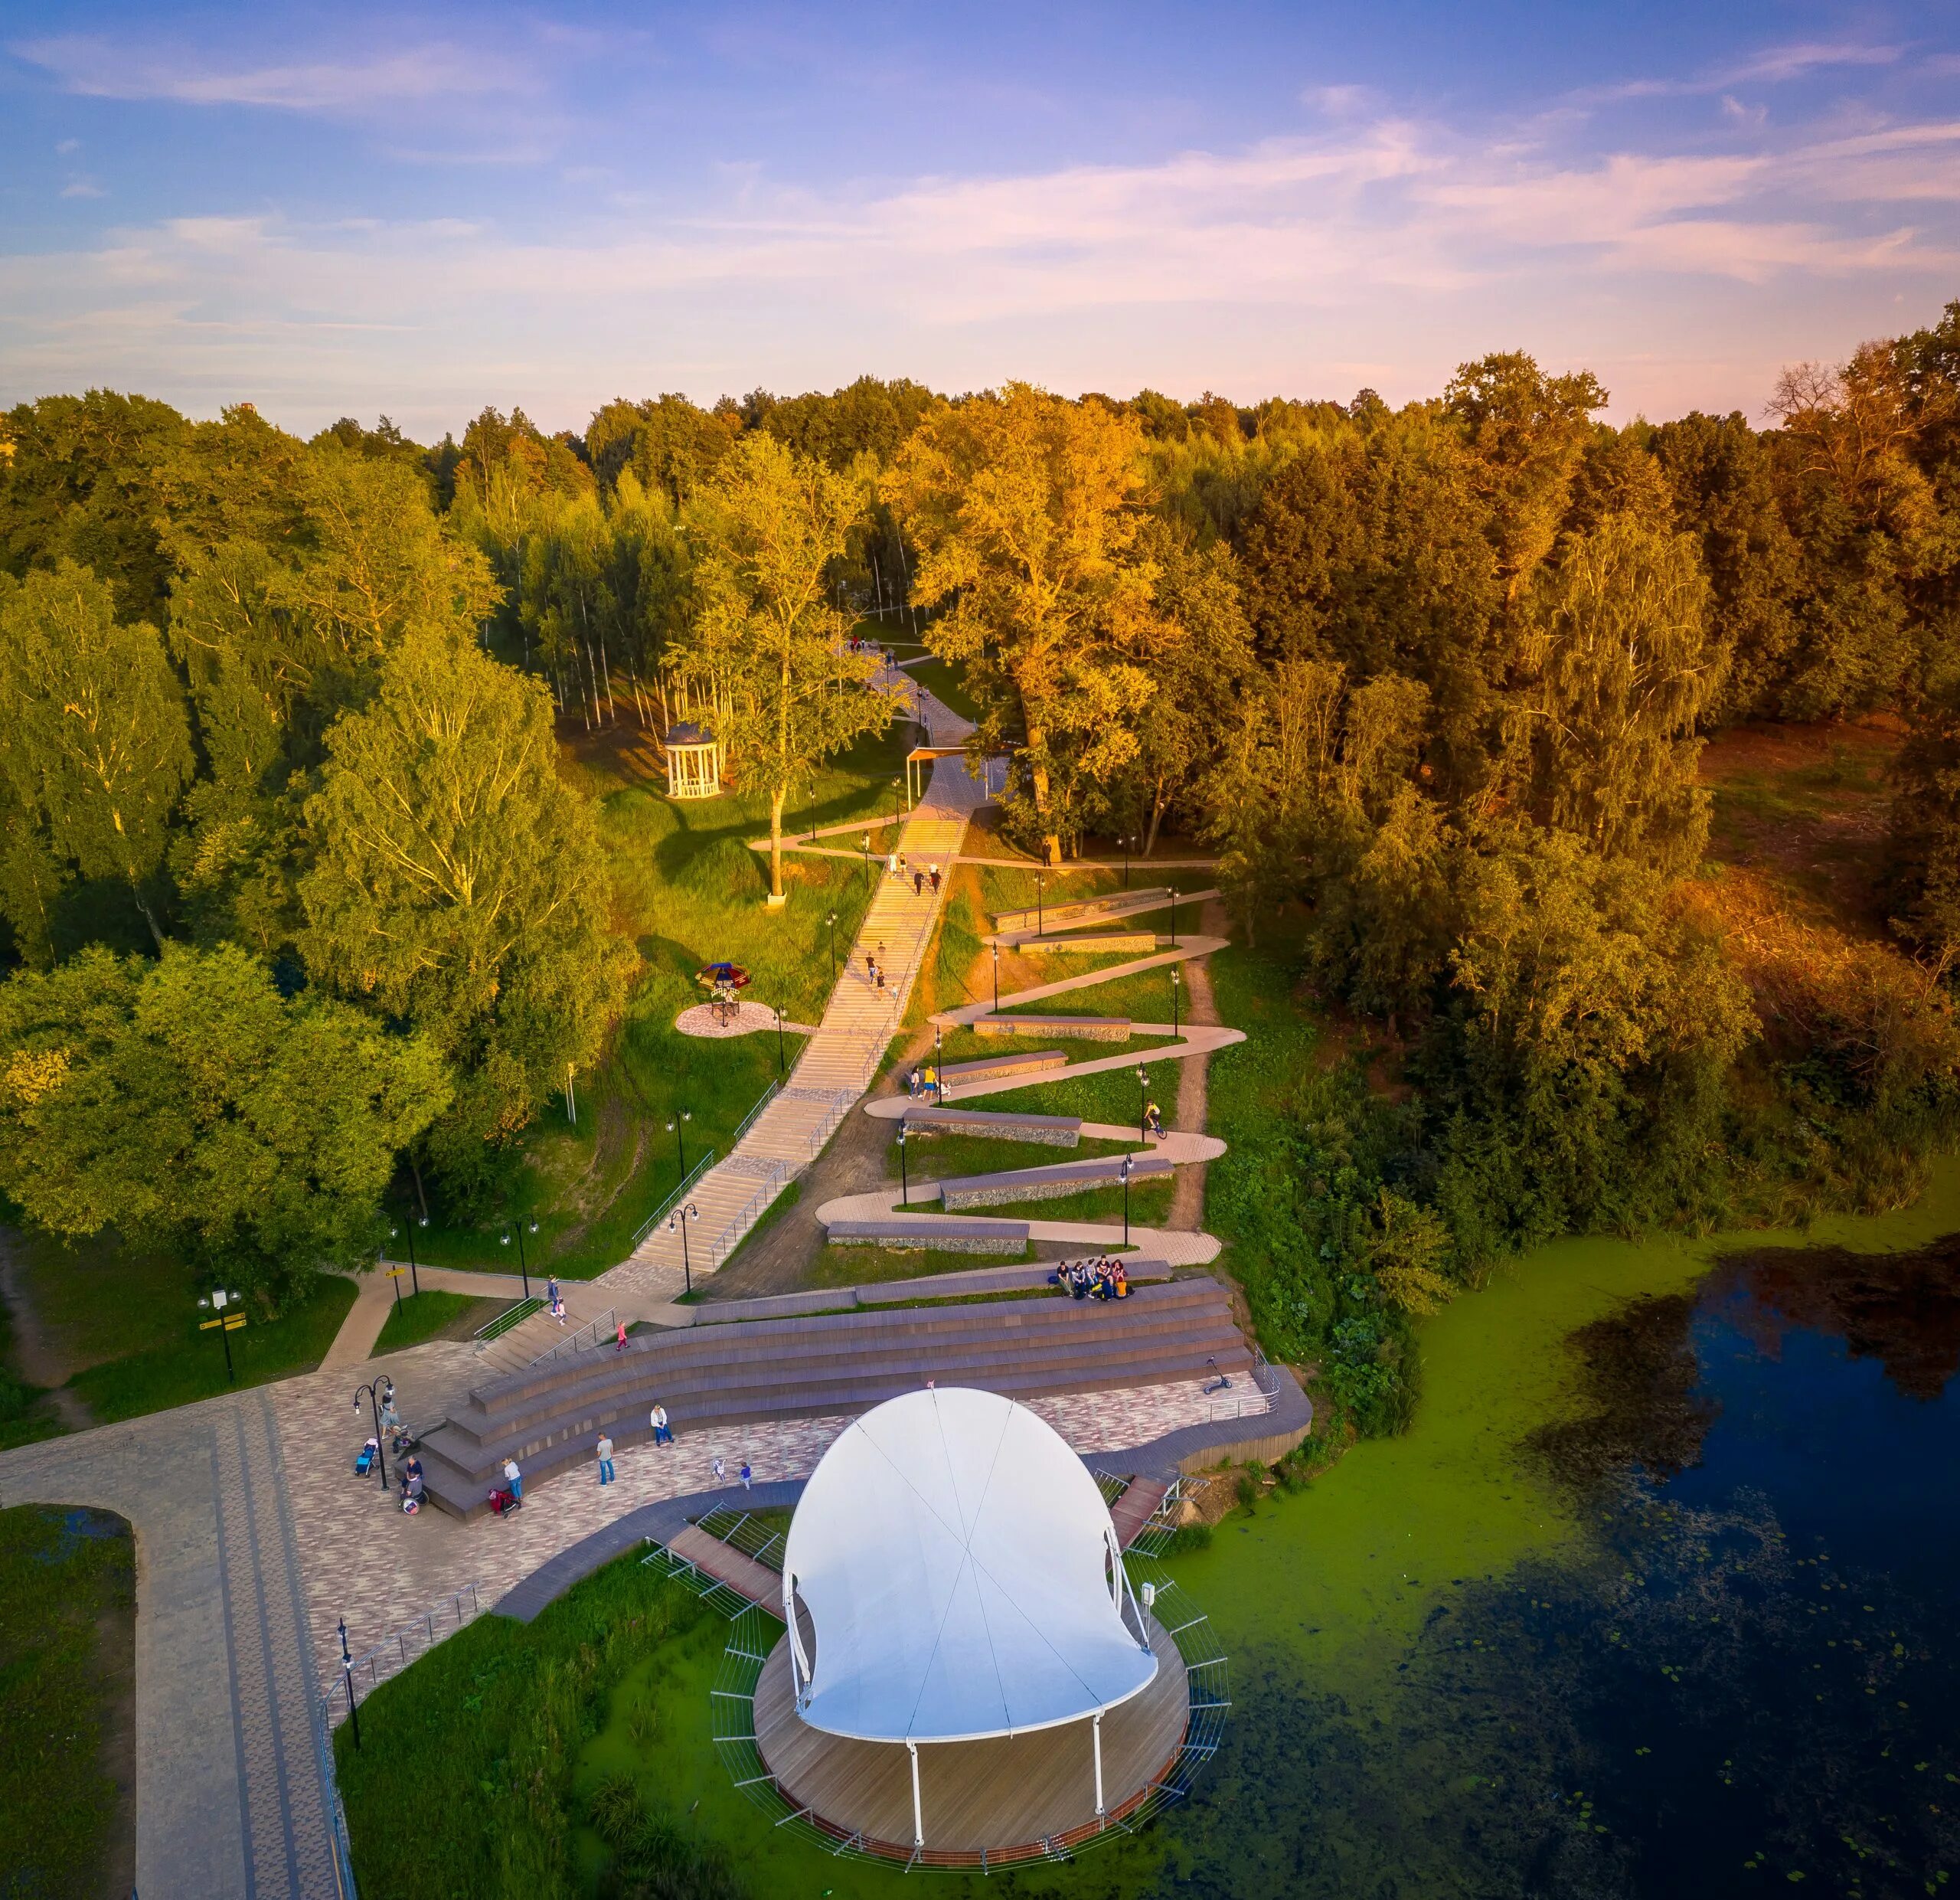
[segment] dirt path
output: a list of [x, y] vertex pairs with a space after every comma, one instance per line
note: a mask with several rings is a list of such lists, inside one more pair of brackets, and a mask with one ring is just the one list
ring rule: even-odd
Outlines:
[[[1176, 1106], [1170, 1124], [1176, 1129], [1196, 1133], [1204, 1131], [1208, 1097], [1208, 1055], [1199, 1055], [1187, 1059], [1181, 1065]], [[1171, 1208], [1165, 1225], [1174, 1230], [1196, 1231], [1203, 1225], [1206, 1166], [1201, 1163], [1178, 1169], [1174, 1181]], [[1190, 1022], [1215, 1026], [1220, 1023], [1207, 959], [1193, 959], [1184, 965]], [[1207, 902], [1200, 919], [1200, 931], [1207, 935], [1223, 938], [1227, 927], [1222, 903], [1215, 898]]]
[[18, 1238], [12, 1230], [0, 1226], [0, 1298], [4, 1298], [11, 1320], [14, 1358], [22, 1377], [30, 1384], [47, 1388], [49, 1404], [69, 1431], [85, 1430], [96, 1423], [87, 1406], [66, 1384], [70, 1369], [46, 1334], [28, 1297], [17, 1252]]

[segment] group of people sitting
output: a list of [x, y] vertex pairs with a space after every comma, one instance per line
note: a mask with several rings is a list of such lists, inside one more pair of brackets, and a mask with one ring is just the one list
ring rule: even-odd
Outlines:
[[1074, 1299], [1122, 1300], [1129, 1295], [1126, 1266], [1122, 1258], [1105, 1256], [1060, 1264], [1057, 1271], [1049, 1276], [1049, 1284], [1065, 1288]]

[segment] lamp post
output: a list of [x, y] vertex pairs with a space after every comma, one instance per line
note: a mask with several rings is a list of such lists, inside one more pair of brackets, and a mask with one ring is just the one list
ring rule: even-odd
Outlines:
[[243, 1298], [240, 1292], [219, 1288], [198, 1299], [198, 1307], [212, 1312], [214, 1319], [203, 1323], [201, 1329], [219, 1329], [224, 1349], [228, 1383], [235, 1383], [235, 1371], [229, 1345], [229, 1333], [245, 1324], [242, 1314], [234, 1317], [226, 1313], [226, 1307], [238, 1304]]
[[[531, 1297], [528, 1284], [528, 1261], [524, 1242], [524, 1235], [526, 1224], [521, 1220], [513, 1223], [519, 1254], [524, 1297], [528, 1300]], [[506, 1231], [501, 1237], [501, 1244], [508, 1245], [511, 1243], [511, 1231]], [[538, 1224], [533, 1219], [528, 1223], [529, 1231], [534, 1234], [538, 1231]]]
[[998, 973], [999, 945], [997, 940], [992, 946], [993, 993], [993, 1012], [998, 1015], [999, 1010]]
[[1175, 885], [1169, 886], [1171, 934], [1171, 947], [1178, 947], [1176, 918], [1176, 910], [1178, 894]]
[[[835, 929], [838, 920], [837, 913], [834, 911], [828, 914], [829, 944], [832, 986], [835, 986], [837, 977], [835, 938]], [[868, 858], [867, 854], [866, 869], [868, 872]]]
[[1130, 855], [1133, 842], [1132, 836], [1125, 833], [1121, 839], [1124, 853], [1123, 888], [1127, 891], [1130, 881]]
[[909, 1176], [907, 1171], [906, 1156], [906, 1133], [902, 1117], [897, 1136], [897, 1143], [901, 1167], [901, 1209], [909, 1201]]
[[684, 1149], [684, 1125], [691, 1120], [691, 1111], [681, 1108], [676, 1117], [670, 1117], [666, 1124], [667, 1131], [675, 1135], [677, 1144], [677, 1156], [679, 1170], [678, 1179], [684, 1182], [687, 1177]]
[[1037, 872], [1035, 875], [1037, 901], [1037, 938], [1045, 936], [1045, 924], [1043, 906], [1043, 894], [1046, 881], [1044, 874]]
[[894, 777], [891, 783], [894, 799], [894, 826], [899, 826], [902, 819], [902, 813], [900, 794], [902, 781], [900, 777]]
[[358, 1751], [361, 1745], [356, 1701], [352, 1680], [352, 1660], [348, 1640], [347, 1627], [343, 1616], [339, 1621], [339, 1634], [342, 1654], [344, 1676], [348, 1695], [349, 1717], [354, 1745]]
[[384, 1495], [388, 1486], [385, 1465], [385, 1444], [379, 1416], [379, 1403], [376, 1382], [369, 1382], [357, 1387], [353, 1397], [353, 1408], [358, 1415], [361, 1397], [364, 1392], [369, 1397], [373, 1420], [381, 1486]]
[[1140, 1062], [1135, 1071], [1139, 1084], [1139, 1141], [1147, 1139], [1147, 1071]]
[[861, 841], [861, 849], [863, 855], [863, 867], [866, 881], [869, 882], [868, 857], [871, 839], [871, 835], [867, 829], [864, 834]]
[[[398, 1310], [402, 1303], [402, 1296], [400, 1291], [398, 1269], [392, 1273], [392, 1276]], [[385, 1257], [381, 1249], [377, 1248], [377, 1265], [384, 1264]], [[395, 1230], [391, 1228], [389, 1234], [391, 1238], [394, 1237]]]
[[[419, 1296], [419, 1274], [413, 1236], [414, 1228], [417, 1225], [426, 1227], [428, 1224], [428, 1218], [425, 1215], [416, 1218], [410, 1218], [407, 1224], [407, 1238], [409, 1253], [413, 1293]], [[397, 1238], [397, 1231], [392, 1225], [390, 1231], [390, 1239]]]
[[1174, 1038], [1177, 1037], [1179, 1032], [1178, 1008], [1181, 976], [1177, 966], [1173, 965], [1170, 973], [1173, 1007], [1173, 1031]]
[[670, 1235], [679, 1231], [684, 1255], [684, 1278], [686, 1293], [691, 1294], [691, 1258], [687, 1236], [688, 1224], [700, 1218], [698, 1208], [691, 1202], [669, 1217], [668, 1225]]
[[778, 1033], [779, 1050], [779, 1081], [782, 1080], [786, 1073], [783, 1031], [784, 1028], [784, 1013], [779, 1006], [774, 1006], [774, 1012]]
[[1119, 1166], [1119, 1172], [1123, 1189], [1123, 1245], [1127, 1249], [1130, 1242], [1129, 1205], [1129, 1185], [1132, 1169], [1131, 1158], [1125, 1155]]

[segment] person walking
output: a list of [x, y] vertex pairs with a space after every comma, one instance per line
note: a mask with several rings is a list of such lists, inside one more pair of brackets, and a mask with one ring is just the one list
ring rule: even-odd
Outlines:
[[618, 1322], [616, 1335], [616, 1352], [624, 1352], [627, 1342], [627, 1323], [622, 1318]]
[[931, 866], [929, 875], [931, 888], [936, 897], [939, 893], [941, 885], [941, 870], [936, 862]]
[[887, 869], [889, 875], [896, 879], [900, 875], [900, 862], [898, 855], [894, 849], [887, 856]]
[[910, 1071], [908, 1079], [908, 1094], [915, 1100], [920, 1094], [921, 1085], [921, 1072], [918, 1067], [914, 1066]]
[[522, 1479], [520, 1468], [514, 1458], [507, 1458], [503, 1468], [506, 1486], [514, 1499], [521, 1501]]
[[597, 1441], [598, 1481], [602, 1487], [614, 1481], [615, 1473], [613, 1461], [614, 1443], [609, 1436], [603, 1432]]
[[877, 993], [882, 996], [885, 989], [885, 975], [883, 969], [874, 964], [873, 967], [873, 976]]
[[723, 1458], [718, 1454], [711, 1460], [711, 1473], [717, 1487], [721, 1486], [725, 1481], [725, 1466]]
[[740, 1476], [743, 1488], [746, 1492], [752, 1488], [752, 1469], [746, 1457], [740, 1467]]
[[867, 982], [875, 982], [877, 975], [877, 965], [875, 956], [873, 952], [867, 950], [866, 953], [867, 976]]
[[673, 1435], [665, 1408], [656, 1401], [651, 1411], [650, 1420], [655, 1443], [671, 1444], [673, 1441]]

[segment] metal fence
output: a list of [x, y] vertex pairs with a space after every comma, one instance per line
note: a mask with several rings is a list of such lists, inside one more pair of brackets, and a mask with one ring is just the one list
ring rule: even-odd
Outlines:
[[349, 1692], [356, 1702], [480, 1614], [478, 1584], [472, 1582], [437, 1601], [422, 1614], [335, 1670], [335, 1680], [318, 1697], [323, 1715], [329, 1725], [335, 1725], [348, 1714]]
[[616, 1310], [609, 1308], [602, 1314], [580, 1326], [577, 1329], [528, 1362], [532, 1367], [545, 1364], [566, 1353], [573, 1352], [596, 1345], [599, 1340], [614, 1333], [619, 1318]]
[[635, 1250], [662, 1220], [665, 1219], [683, 1197], [692, 1189], [716, 1159], [717, 1150], [711, 1146], [635, 1233], [628, 1252]]

